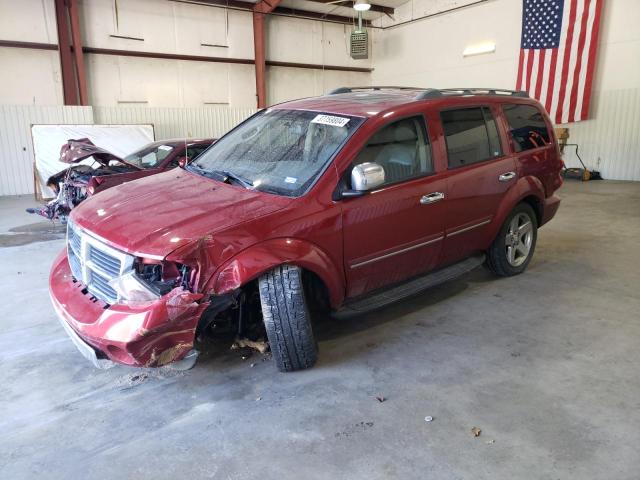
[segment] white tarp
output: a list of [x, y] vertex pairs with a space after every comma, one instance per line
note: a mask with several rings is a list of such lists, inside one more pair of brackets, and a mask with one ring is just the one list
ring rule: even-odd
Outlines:
[[[107, 150], [118, 156], [123, 157], [154, 141], [154, 128], [152, 124], [127, 125], [32, 125], [31, 129], [34, 149], [36, 171], [43, 197], [51, 198], [53, 193], [46, 185], [46, 180], [52, 175], [69, 167], [70, 165], [59, 161], [60, 149], [70, 139], [88, 138], [97, 146]], [[80, 163], [93, 164], [91, 158]]]

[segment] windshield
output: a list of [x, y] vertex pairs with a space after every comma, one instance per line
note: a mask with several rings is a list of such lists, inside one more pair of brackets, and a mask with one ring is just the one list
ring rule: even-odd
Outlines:
[[267, 109], [257, 114], [223, 137], [191, 164], [190, 170], [200, 174], [217, 176], [222, 175], [224, 179], [240, 179], [245, 187], [288, 196], [298, 196], [303, 194], [324, 170], [338, 150], [364, 120], [360, 118], [340, 115], [323, 114], [316, 112], [291, 110]]
[[169, 145], [153, 145], [144, 148], [125, 157], [124, 160], [129, 163], [144, 169], [153, 168], [158, 167], [171, 152], [173, 151], [174, 147]]

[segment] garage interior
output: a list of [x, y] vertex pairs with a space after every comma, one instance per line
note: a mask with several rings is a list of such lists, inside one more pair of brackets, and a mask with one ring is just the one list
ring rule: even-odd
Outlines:
[[[601, 9], [589, 118], [555, 125], [568, 130], [568, 143], [579, 147], [562, 149], [566, 167], [579, 170], [578, 178], [567, 178], [558, 194], [563, 199], [556, 217], [539, 231], [535, 255], [523, 275], [499, 279], [483, 268], [397, 303], [362, 315], [326, 317], [313, 326], [321, 355], [313, 369], [279, 373], [269, 355], [247, 348], [231, 349], [227, 338], [207, 345], [193, 369], [115, 367], [99, 371], [81, 356], [60, 325], [50, 300], [48, 279], [52, 261], [65, 246], [66, 225], [24, 212], [43, 201], [32, 137], [32, 125], [152, 125], [155, 138], [218, 138], [259, 110], [288, 100], [324, 95], [334, 88], [377, 85], [516, 88], [524, 2], [513, 0], [372, 0], [360, 19], [367, 34], [366, 58], [352, 58], [350, 36], [358, 27], [358, 2], [202, 0], [0, 0], [0, 256], [5, 273], [0, 280], [3, 302], [0, 342], [0, 478], [432, 478], [436, 479], [515, 478], [535, 479], [594, 478], [631, 479], [638, 478], [640, 326], [640, 256], [636, 252], [640, 231], [640, 3], [635, 0], [590, 0]], [[583, 182], [585, 170], [603, 177]]]

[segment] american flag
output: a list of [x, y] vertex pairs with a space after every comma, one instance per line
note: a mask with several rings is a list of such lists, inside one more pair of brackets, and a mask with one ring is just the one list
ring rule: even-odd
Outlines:
[[544, 105], [554, 123], [566, 123], [588, 119], [589, 108], [595, 64], [599, 25], [603, 0], [523, 0], [522, 36], [516, 89], [527, 91]]

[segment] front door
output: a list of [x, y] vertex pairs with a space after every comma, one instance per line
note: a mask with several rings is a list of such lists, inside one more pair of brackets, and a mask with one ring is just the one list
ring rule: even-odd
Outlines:
[[479, 250], [486, 248], [490, 231], [490, 225], [501, 201], [507, 191], [518, 180], [514, 157], [504, 155], [493, 112], [489, 107], [479, 107], [450, 109], [441, 112], [441, 119], [448, 157], [447, 194], [447, 218], [445, 226], [445, 238], [442, 255], [442, 263], [447, 264], [460, 260]]
[[423, 116], [417, 116], [393, 122], [376, 132], [351, 165], [374, 161], [385, 169], [385, 184], [365, 196], [343, 200], [344, 264], [347, 281], [347, 297], [354, 297], [403, 280], [435, 267], [440, 255], [444, 231], [446, 179], [434, 172], [431, 149]]

